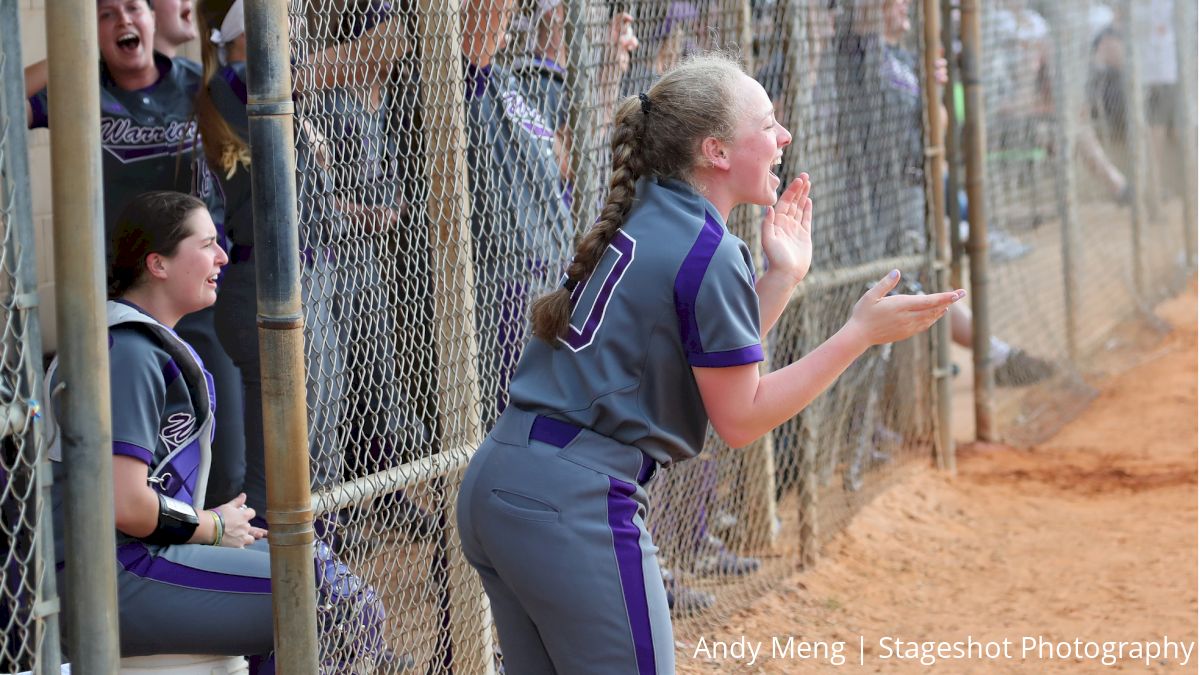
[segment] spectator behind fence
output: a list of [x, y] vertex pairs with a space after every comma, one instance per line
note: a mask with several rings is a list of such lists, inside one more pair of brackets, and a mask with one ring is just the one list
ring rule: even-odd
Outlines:
[[[538, 107], [544, 119], [552, 123], [555, 129], [555, 147], [567, 196], [569, 201], [573, 178], [570, 166], [570, 156], [574, 135], [569, 125], [569, 95], [565, 88], [568, 48], [565, 40], [566, 8], [561, 0], [538, 0], [531, 16], [521, 17], [526, 41], [523, 53], [515, 59], [512, 70], [520, 78], [529, 100]], [[640, 44], [633, 30], [633, 17], [626, 12], [615, 12], [609, 23], [608, 35], [603, 48], [597, 52], [599, 67], [590, 68], [591, 58], [579, 59], [583, 67], [592, 69], [592, 92], [580, 103], [593, 111], [588, 128], [602, 134], [611, 128], [613, 110], [620, 93], [621, 83], [630, 66], [632, 53]]]
[[516, 0], [465, 0], [462, 10], [462, 48], [465, 61], [467, 156], [472, 204], [477, 336], [480, 354], [478, 361], [483, 427], [489, 430], [507, 401], [508, 382], [527, 337], [526, 320], [530, 298], [558, 280], [574, 231], [564, 199], [553, 125], [527, 96], [517, 76], [492, 60], [505, 42]]
[[[249, 156], [243, 0], [206, 0], [200, 4], [201, 28], [209, 38], [202, 47], [205, 81], [196, 98], [197, 119], [210, 164], [218, 170], [225, 193], [231, 265], [222, 279], [222, 292], [217, 301], [217, 328], [223, 344], [242, 371], [245, 402], [247, 503], [265, 517], [267, 496], [259, 345], [256, 318], [256, 273]], [[305, 331], [309, 451], [313, 461], [313, 487], [329, 487], [342, 479], [342, 449], [337, 431], [346, 389], [344, 375], [346, 358], [343, 345], [346, 334], [334, 271], [332, 240], [345, 226], [333, 202], [333, 180], [319, 161], [319, 137], [310, 124], [302, 123], [296, 126], [296, 149], [302, 297]], [[305, 74], [294, 79], [301, 94], [341, 78], [369, 78], [373, 75], [348, 68], [333, 69], [317, 65], [299, 68]], [[363, 37], [365, 49], [374, 49], [382, 39], [374, 32]], [[336, 63], [337, 53], [326, 56]]]
[[[224, 200], [219, 183], [209, 170], [193, 117], [192, 100], [202, 79], [200, 69], [195, 62], [154, 52], [157, 16], [148, 0], [97, 0], [100, 55], [101, 107], [100, 116], [105, 225], [109, 230], [123, 207], [132, 197], [147, 190], [170, 189], [191, 193], [204, 201], [217, 226], [220, 246], [224, 246]], [[213, 471], [209, 479], [210, 505], [224, 503], [241, 491], [243, 476], [244, 439], [241, 416], [242, 397], [239, 371], [223, 350], [216, 335], [212, 307], [206, 307], [182, 319], [176, 331], [198, 352], [213, 376], [218, 396], [228, 412], [215, 430]], [[49, 126], [46, 85], [48, 72], [43, 61], [26, 69], [29, 128]], [[172, 32], [177, 41], [184, 33]]]
[[[211, 217], [199, 199], [176, 192], [149, 192], [133, 198], [109, 230], [107, 314], [112, 413], [113, 490], [115, 510], [119, 633], [121, 656], [181, 653], [252, 655], [253, 673], [272, 673], [273, 622], [269, 555], [264, 530], [251, 524], [256, 512], [246, 506], [244, 493], [210, 510], [202, 510], [217, 401], [204, 362], [172, 329], [183, 316], [215, 303], [219, 273], [228, 260]], [[373, 592], [333, 558], [325, 545], [318, 543], [315, 562], [320, 601], [354, 618], [321, 626], [329, 632], [338, 622], [336, 636], [366, 656], [382, 653], [383, 607]], [[65, 475], [70, 471], [56, 442], [50, 450], [55, 478], [52, 501], [58, 566], [87, 564], [89, 552], [76, 552], [66, 561], [64, 533]], [[46, 375], [50, 390], [57, 384], [57, 360]], [[70, 603], [71, 588], [65, 588], [64, 601]], [[54, 426], [53, 405], [47, 422]]]
[[[773, 326], [809, 265], [811, 204], [806, 174], [792, 183], [776, 202], [779, 180], [770, 172], [792, 137], [775, 121], [769, 96], [731, 60], [713, 56], [688, 61], [640, 95], [618, 105], [612, 143], [613, 172], [601, 217], [579, 241], [560, 288], [538, 300], [533, 311], [533, 332], [512, 383], [510, 405], [473, 457], [463, 480], [456, 513], [465, 556], [480, 575], [494, 614], [507, 668], [523, 674], [673, 672], [675, 644], [651, 534], [646, 529], [647, 496], [643, 486], [659, 465], [696, 456], [709, 423], [733, 448], [746, 445], [797, 413], [870, 345], [907, 337], [931, 325], [961, 293], [883, 298], [900, 278], [894, 271], [860, 300], [846, 329], [799, 362], [760, 377], [761, 337]], [[768, 271], [755, 281], [749, 249], [724, 226], [733, 207], [742, 203], [775, 204], [762, 225]]]

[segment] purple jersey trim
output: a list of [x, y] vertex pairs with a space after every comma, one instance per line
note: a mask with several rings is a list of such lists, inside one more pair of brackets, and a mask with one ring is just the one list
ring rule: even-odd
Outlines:
[[537, 415], [530, 430], [529, 438], [549, 444], [559, 448], [564, 448], [572, 442], [582, 429], [576, 425], [544, 416]]
[[142, 461], [148, 465], [152, 465], [153, 461], [153, 455], [152, 451], [135, 444], [119, 441], [113, 441], [112, 446], [112, 454], [117, 455], [128, 456]]
[[751, 346], [720, 352], [689, 354], [688, 359], [689, 365], [699, 367], [731, 367], [760, 362], [764, 360], [763, 350], [761, 344], [756, 344]]
[[692, 247], [687, 254], [677, 274], [674, 285], [674, 291], [676, 310], [679, 323], [681, 340], [689, 360], [694, 356], [704, 353], [695, 307], [703, 279], [724, 235], [724, 229], [706, 211], [704, 225]]
[[638, 504], [631, 498], [636, 490], [635, 486], [610, 477], [610, 490], [608, 494], [608, 515], [626, 609], [630, 625], [636, 658], [638, 675], [652, 675], [656, 672], [654, 647], [646, 591], [644, 570], [642, 562], [643, 554], [640, 544], [641, 533], [634, 521]]
[[152, 556], [146, 545], [140, 542], [132, 542], [118, 547], [117, 558], [124, 570], [139, 577], [168, 584], [187, 588], [225, 592], [253, 594], [270, 594], [272, 581], [268, 578], [252, 577], [218, 572], [190, 567], [168, 560], [161, 556]]
[[28, 99], [31, 110], [31, 119], [28, 128], [32, 129], [37, 128], [48, 128], [48, 116], [47, 101], [43, 94], [40, 92]]
[[178, 366], [173, 359], [168, 358], [168, 360], [162, 365], [162, 373], [164, 381], [164, 386], [168, 387], [182, 374]]
[[701, 367], [728, 367], [758, 362], [764, 359], [761, 343], [731, 350], [708, 353], [704, 351], [696, 313], [696, 303], [705, 274], [724, 236], [724, 228], [706, 211], [704, 226], [680, 267], [674, 285], [676, 311], [680, 326], [680, 336], [689, 365]]
[[[568, 325], [567, 336], [559, 340], [577, 352], [593, 343], [596, 332], [602, 323], [613, 292], [634, 259], [636, 250], [636, 239], [619, 229], [608, 246], [620, 254], [603, 280], [602, 285], [589, 309], [582, 328], [577, 330], [573, 325]], [[583, 289], [595, 280], [595, 271], [584, 284], [578, 285], [572, 292], [572, 308], [574, 309], [583, 294]]]
[[467, 100], [470, 100], [484, 96], [491, 73], [491, 65], [480, 67], [464, 59], [465, 80], [466, 88], [465, 96]]
[[221, 76], [229, 86], [231, 90], [242, 104], [247, 104], [248, 100], [247, 87], [236, 71], [231, 66], [224, 66], [220, 72]]

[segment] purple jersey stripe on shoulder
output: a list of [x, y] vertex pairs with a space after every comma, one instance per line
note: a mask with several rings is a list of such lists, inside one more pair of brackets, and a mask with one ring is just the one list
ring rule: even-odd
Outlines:
[[229, 86], [232, 91], [241, 103], [246, 104], [248, 101], [248, 97], [246, 84], [239, 76], [233, 67], [226, 66], [221, 69], [220, 74]]
[[724, 228], [706, 211], [704, 225], [692, 247], [687, 254], [677, 274], [674, 285], [674, 294], [681, 339], [685, 352], [689, 356], [703, 354], [703, 349], [699, 327], [695, 312], [695, 306], [702, 282], [712, 258], [715, 254], [724, 235]]
[[128, 456], [142, 461], [149, 465], [153, 463], [153, 454], [151, 450], [146, 449], [134, 444], [120, 441], [113, 441], [112, 446], [112, 454], [118, 455]]
[[127, 572], [143, 578], [186, 588], [227, 592], [253, 594], [269, 594], [271, 590], [270, 579], [230, 574], [195, 568], [171, 561], [162, 556], [156, 557], [151, 555], [149, 550], [142, 542], [131, 542], [119, 547], [117, 551], [118, 561]]
[[173, 359], [169, 358], [162, 366], [162, 373], [164, 382], [164, 386], [168, 387], [182, 374], [178, 366]]
[[747, 347], [720, 352], [704, 353], [694, 353], [688, 355], [688, 362], [690, 366], [705, 367], [728, 367], [760, 362], [764, 360], [763, 350], [761, 344], [755, 344]]
[[610, 489], [608, 495], [608, 515], [626, 609], [629, 620], [636, 657], [638, 675], [652, 675], [656, 672], [654, 646], [645, 586], [645, 578], [642, 560], [643, 555], [640, 545], [640, 530], [634, 522], [638, 504], [631, 498], [636, 490], [635, 486], [610, 477]]

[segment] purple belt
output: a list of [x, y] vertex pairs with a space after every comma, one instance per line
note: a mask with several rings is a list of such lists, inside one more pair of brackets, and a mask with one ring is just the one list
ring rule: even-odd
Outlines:
[[[529, 439], [539, 441], [560, 448], [564, 448], [572, 442], [584, 428], [577, 425], [538, 414], [530, 428]], [[655, 474], [658, 464], [649, 456], [642, 452], [642, 463], [637, 476], [637, 481], [641, 486], [648, 482]]]

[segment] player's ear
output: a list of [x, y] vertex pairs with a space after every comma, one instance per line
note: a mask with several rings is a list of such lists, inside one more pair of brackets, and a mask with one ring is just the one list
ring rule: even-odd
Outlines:
[[167, 276], [167, 262], [166, 257], [158, 253], [151, 253], [146, 256], [146, 273], [153, 278], [166, 280]]
[[702, 167], [712, 168], [729, 169], [729, 164], [728, 155], [724, 142], [714, 137], [708, 136], [702, 142], [700, 148], [700, 163]]

